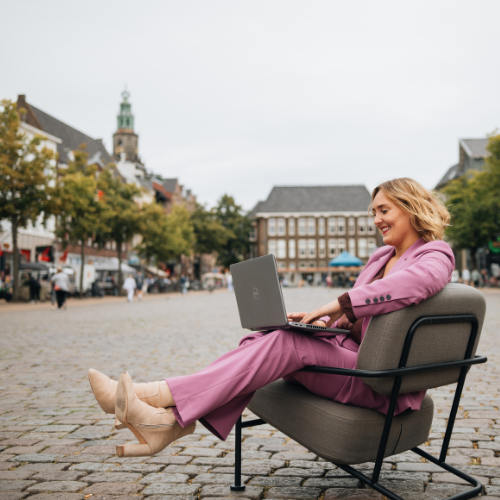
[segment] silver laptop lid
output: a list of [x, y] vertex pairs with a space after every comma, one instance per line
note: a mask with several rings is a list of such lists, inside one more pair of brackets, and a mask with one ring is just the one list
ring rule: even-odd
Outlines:
[[260, 329], [283, 326], [288, 323], [274, 255], [270, 254], [236, 264], [230, 266], [241, 323], [242, 327], [248, 329]]

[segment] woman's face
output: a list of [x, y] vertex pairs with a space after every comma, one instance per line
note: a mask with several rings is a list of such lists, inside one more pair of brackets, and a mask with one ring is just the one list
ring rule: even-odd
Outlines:
[[410, 219], [410, 215], [388, 198], [383, 190], [379, 190], [373, 201], [373, 207], [374, 223], [378, 228], [382, 235], [384, 243], [397, 248], [409, 239], [413, 239], [418, 238], [418, 234], [411, 224]]

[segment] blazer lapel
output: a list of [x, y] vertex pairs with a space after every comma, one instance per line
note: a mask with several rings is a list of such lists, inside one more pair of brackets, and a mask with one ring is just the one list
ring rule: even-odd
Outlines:
[[[389, 272], [388, 275], [394, 272], [405, 268], [409, 266], [409, 261], [414, 252], [422, 246], [425, 243], [421, 238], [415, 242], [412, 246], [408, 248], [404, 254], [400, 257], [396, 263]], [[391, 256], [394, 254], [392, 252]]]
[[356, 282], [355, 286], [363, 285], [371, 282], [378, 273], [387, 263], [394, 254], [395, 250], [393, 246], [390, 251], [383, 255], [376, 261], [367, 268], [365, 268], [361, 274]]

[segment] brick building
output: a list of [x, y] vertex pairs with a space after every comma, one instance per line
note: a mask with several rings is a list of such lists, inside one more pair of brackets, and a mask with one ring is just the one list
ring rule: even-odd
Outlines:
[[251, 239], [253, 245], [252, 256], [256, 257], [271, 253], [276, 256], [279, 272], [287, 277], [292, 283], [312, 274], [315, 282], [319, 282], [327, 274], [333, 271], [328, 265], [329, 261], [345, 250], [361, 259], [365, 263], [376, 248], [382, 244], [382, 240], [368, 213], [368, 208], [371, 198], [366, 186], [358, 185], [350, 186], [278, 186], [273, 188], [267, 200], [258, 202], [249, 215], [254, 221], [254, 228]]

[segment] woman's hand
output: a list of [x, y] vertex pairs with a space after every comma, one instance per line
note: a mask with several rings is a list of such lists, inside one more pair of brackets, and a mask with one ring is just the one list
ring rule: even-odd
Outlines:
[[[296, 313], [288, 313], [286, 318], [290, 321], [296, 322], [303, 323], [303, 318], [309, 314], [306, 312], [298, 312]], [[319, 326], [326, 326], [326, 323], [323, 321], [314, 321], [312, 324]]]
[[311, 324], [316, 324], [315, 322], [322, 317], [327, 316], [331, 319], [325, 325], [329, 327], [344, 314], [337, 299], [329, 304], [324, 305], [317, 309], [303, 316], [301, 320], [302, 323]]

